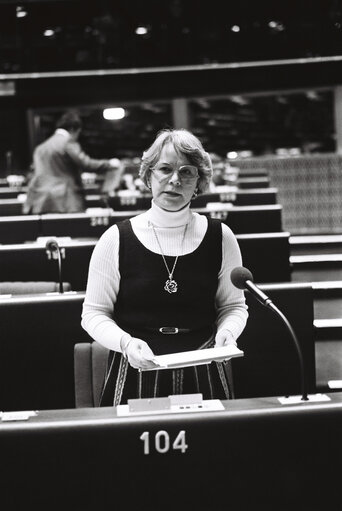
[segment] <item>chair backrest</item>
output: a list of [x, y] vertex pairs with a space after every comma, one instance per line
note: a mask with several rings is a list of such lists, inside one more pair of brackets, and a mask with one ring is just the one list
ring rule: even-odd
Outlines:
[[103, 383], [107, 365], [107, 361], [109, 350], [95, 341], [91, 343], [77, 343], [74, 347], [74, 366], [75, 388], [75, 408], [90, 407], [97, 407], [99, 404]]

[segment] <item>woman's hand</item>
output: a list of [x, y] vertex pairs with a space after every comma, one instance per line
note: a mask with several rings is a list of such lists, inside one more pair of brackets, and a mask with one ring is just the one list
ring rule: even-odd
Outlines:
[[128, 361], [133, 368], [144, 370], [153, 368], [158, 366], [153, 362], [154, 356], [152, 351], [146, 342], [138, 338], [132, 337], [128, 343], [125, 351]]
[[229, 330], [223, 329], [216, 334], [215, 339], [215, 347], [221, 347], [229, 345], [232, 345], [237, 346], [237, 344]]

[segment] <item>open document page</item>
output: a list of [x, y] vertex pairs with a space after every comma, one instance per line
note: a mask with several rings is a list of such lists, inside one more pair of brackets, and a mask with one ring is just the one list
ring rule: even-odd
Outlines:
[[153, 359], [157, 366], [157, 367], [148, 370], [165, 369], [173, 369], [185, 367], [211, 363], [212, 361], [221, 362], [228, 360], [234, 357], [240, 357], [244, 355], [243, 351], [233, 345], [228, 345], [228, 346], [212, 348], [181, 352], [158, 356]]

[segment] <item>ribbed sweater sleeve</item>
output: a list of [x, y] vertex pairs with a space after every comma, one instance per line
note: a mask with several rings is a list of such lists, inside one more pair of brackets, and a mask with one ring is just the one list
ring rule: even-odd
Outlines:
[[120, 345], [120, 341], [125, 332], [116, 324], [112, 318], [120, 283], [119, 262], [119, 234], [117, 226], [112, 226], [102, 235], [95, 247], [91, 257], [88, 274], [88, 278], [85, 299], [83, 305], [81, 325], [88, 333], [92, 338], [111, 350], [117, 351], [121, 351]]
[[242, 259], [240, 249], [235, 236], [227, 225], [222, 224], [222, 263], [221, 270], [219, 274], [219, 282], [216, 297], [217, 319], [217, 331], [225, 329], [230, 331], [234, 340], [237, 340], [244, 328], [248, 317], [247, 307], [245, 300], [244, 292], [233, 286], [230, 277], [231, 271], [238, 266], [242, 266]]

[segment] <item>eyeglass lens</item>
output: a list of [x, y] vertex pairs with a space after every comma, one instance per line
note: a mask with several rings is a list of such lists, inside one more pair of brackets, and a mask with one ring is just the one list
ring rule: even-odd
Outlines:
[[[196, 167], [192, 165], [185, 165], [180, 167], [177, 171], [178, 175], [181, 180], [185, 180], [192, 179], [198, 177], [198, 172], [197, 167]], [[162, 166], [158, 166], [154, 168], [154, 171], [161, 177], [168, 177], [172, 175], [175, 171], [177, 169], [163, 165]]]

